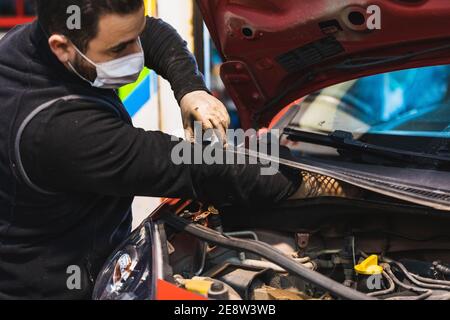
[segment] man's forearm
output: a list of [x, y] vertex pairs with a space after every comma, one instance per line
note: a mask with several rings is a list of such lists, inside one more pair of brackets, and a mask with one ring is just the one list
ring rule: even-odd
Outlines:
[[[262, 176], [260, 165], [247, 165], [195, 164], [196, 147], [188, 142], [176, 140], [160, 132], [148, 132], [128, 125], [104, 108], [89, 102], [75, 102], [69, 103], [62, 101], [55, 104], [51, 109], [38, 115], [25, 130], [22, 147], [24, 166], [32, 181], [43, 189], [61, 192], [86, 192], [111, 196], [151, 196], [185, 198], [196, 198], [204, 201], [222, 204], [226, 203], [255, 204], [272, 203], [284, 199], [296, 190], [294, 183], [283, 175]], [[178, 164], [178, 150], [183, 150], [183, 157], [189, 158], [187, 163]], [[204, 155], [201, 146], [199, 151]]]
[[146, 28], [141, 38], [146, 60], [146, 66], [159, 74], [170, 82], [176, 98], [179, 104], [185, 95], [191, 92], [201, 90], [208, 91], [202, 75], [198, 69], [197, 63], [193, 55], [189, 51], [185, 42], [173, 27], [159, 19], [148, 17]]

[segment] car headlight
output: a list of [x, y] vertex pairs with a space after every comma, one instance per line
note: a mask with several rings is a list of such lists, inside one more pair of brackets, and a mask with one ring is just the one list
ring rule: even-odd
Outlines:
[[130, 237], [107, 262], [98, 276], [93, 295], [93, 300], [149, 300], [154, 299], [156, 282], [162, 272], [160, 264], [161, 258], [161, 245], [157, 226], [149, 222], [145, 222], [141, 227], [132, 233]]

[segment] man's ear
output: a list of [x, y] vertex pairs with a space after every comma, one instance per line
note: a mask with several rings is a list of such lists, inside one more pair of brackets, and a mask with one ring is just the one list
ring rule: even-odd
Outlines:
[[61, 63], [66, 64], [70, 61], [74, 61], [76, 54], [76, 52], [68, 38], [62, 35], [55, 34], [51, 36], [48, 41], [51, 50], [55, 55]]

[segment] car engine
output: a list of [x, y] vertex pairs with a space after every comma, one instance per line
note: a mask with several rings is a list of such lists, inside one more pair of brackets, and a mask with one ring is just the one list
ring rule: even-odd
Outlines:
[[[450, 214], [391, 200], [372, 194], [366, 194], [363, 200], [328, 197], [288, 202], [279, 207], [251, 209], [232, 206], [218, 209], [193, 203], [184, 212], [165, 219], [168, 244], [168, 259], [174, 281], [178, 286], [211, 299], [230, 300], [322, 300], [372, 298], [388, 300], [450, 300]], [[349, 289], [342, 295], [341, 288]]]

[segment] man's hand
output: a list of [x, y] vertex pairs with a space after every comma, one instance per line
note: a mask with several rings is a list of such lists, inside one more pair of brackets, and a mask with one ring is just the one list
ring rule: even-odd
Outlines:
[[344, 182], [341, 182], [333, 178], [325, 176], [303, 172], [302, 177], [303, 181], [301, 186], [294, 195], [289, 198], [289, 200], [296, 200], [313, 198], [324, 197], [336, 197], [349, 198], [356, 199], [362, 197], [362, 191], [358, 188]]
[[220, 137], [225, 144], [226, 142], [226, 131], [229, 127], [230, 123], [230, 117], [223, 103], [219, 100], [205, 91], [194, 91], [184, 96], [180, 103], [185, 134], [188, 141], [194, 141], [194, 122], [201, 122], [203, 130], [214, 129], [220, 134]]

